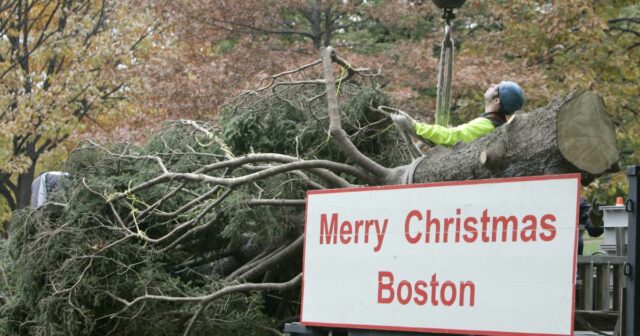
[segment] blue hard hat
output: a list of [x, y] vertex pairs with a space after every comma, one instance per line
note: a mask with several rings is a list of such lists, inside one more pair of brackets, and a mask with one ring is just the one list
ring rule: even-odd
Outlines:
[[507, 81], [501, 81], [498, 88], [499, 93], [500, 103], [503, 113], [509, 115], [514, 113], [521, 108], [524, 104], [525, 101], [523, 89], [517, 84], [513, 82]]

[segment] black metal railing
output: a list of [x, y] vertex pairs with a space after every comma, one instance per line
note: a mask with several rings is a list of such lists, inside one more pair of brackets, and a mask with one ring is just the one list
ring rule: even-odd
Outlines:
[[640, 251], [637, 244], [640, 243], [640, 232], [637, 227], [640, 222], [640, 212], [638, 208], [638, 203], [640, 200], [640, 192], [638, 175], [640, 174], [640, 166], [628, 166], [627, 172], [629, 184], [629, 195], [625, 204], [626, 209], [629, 213], [628, 236], [627, 262], [623, 267], [623, 271], [626, 278], [626, 308], [623, 315], [623, 323], [625, 331], [625, 335], [632, 336], [640, 334], [640, 301], [637, 300], [637, 294], [640, 294], [640, 285], [638, 269], [638, 261], [640, 261]]

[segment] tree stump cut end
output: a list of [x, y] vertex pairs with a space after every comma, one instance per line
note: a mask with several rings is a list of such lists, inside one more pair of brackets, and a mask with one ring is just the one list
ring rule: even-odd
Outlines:
[[559, 150], [567, 160], [578, 168], [591, 174], [598, 175], [607, 171], [618, 164], [619, 158], [614, 127], [610, 117], [606, 112], [604, 102], [601, 97], [590, 91], [582, 91], [574, 94], [560, 109], [557, 116], [557, 140]]

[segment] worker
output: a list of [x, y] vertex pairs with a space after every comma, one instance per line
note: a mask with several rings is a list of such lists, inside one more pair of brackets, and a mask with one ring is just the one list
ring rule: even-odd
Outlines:
[[454, 127], [450, 127], [421, 123], [416, 121], [404, 112], [395, 113], [391, 115], [392, 120], [399, 126], [401, 130], [408, 132], [413, 137], [419, 137], [436, 145], [440, 145], [451, 146], [459, 142], [470, 142], [493, 131], [496, 128], [504, 124], [517, 111], [521, 109], [525, 101], [523, 89], [518, 84], [508, 81], [503, 81], [498, 84], [491, 85], [484, 94], [485, 104], [484, 113], [479, 117], [474, 119], [467, 123]]
[[584, 245], [582, 236], [584, 231], [586, 231], [590, 237], [597, 237], [603, 234], [604, 230], [603, 225], [603, 211], [598, 209], [600, 205], [594, 200], [590, 205], [584, 198], [580, 197], [579, 216], [579, 221], [580, 227], [578, 247], [578, 255], [582, 255]]
[[31, 188], [32, 192], [31, 197], [31, 205], [33, 208], [37, 208], [45, 204], [50, 197], [50, 194], [58, 189], [60, 185], [61, 179], [69, 176], [69, 173], [54, 171], [43, 173], [33, 180]]

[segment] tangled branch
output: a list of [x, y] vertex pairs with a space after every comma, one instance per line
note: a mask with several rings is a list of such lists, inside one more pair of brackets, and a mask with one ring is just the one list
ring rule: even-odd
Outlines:
[[[65, 169], [71, 174], [47, 206], [17, 214], [14, 225], [15, 231], [7, 253], [0, 253], [11, 271], [2, 285], [17, 296], [2, 307], [4, 316], [15, 316], [9, 321], [0, 319], [0, 330], [37, 335], [39, 325], [24, 324], [20, 321], [49, 321], [47, 328], [62, 334], [204, 334], [253, 333], [252, 329], [274, 330], [298, 314], [304, 220], [304, 197], [308, 190], [387, 184], [398, 170], [386, 168], [410, 160], [403, 152], [383, 150], [397, 147], [398, 137], [386, 116], [377, 112], [390, 102], [375, 84], [378, 74], [351, 65], [328, 48], [320, 60], [262, 79], [254, 90], [244, 92], [221, 108], [220, 119], [210, 124], [183, 119], [169, 124], [142, 147], [126, 144], [101, 145], [88, 140], [72, 152]], [[332, 64], [337, 66], [340, 76], [334, 81]], [[65, 312], [54, 320], [48, 314]]]

